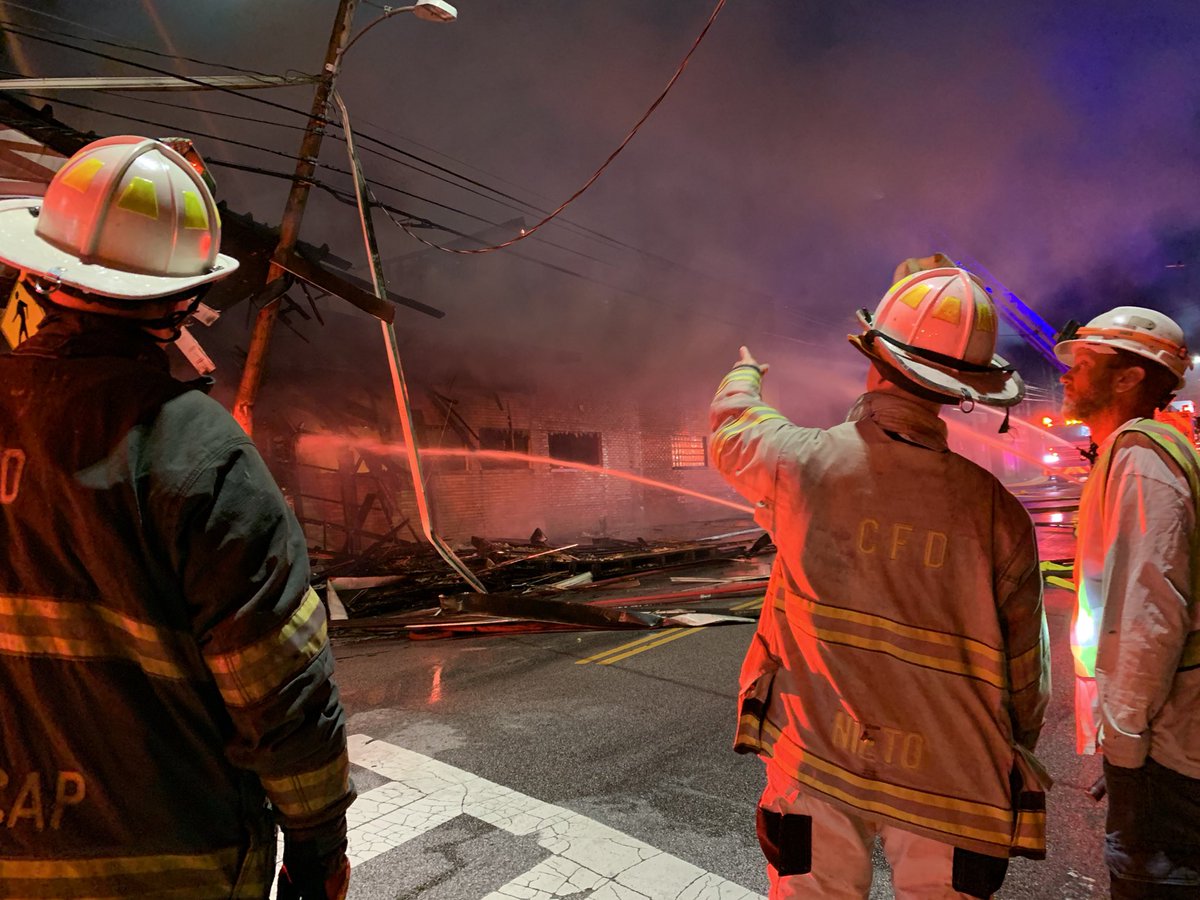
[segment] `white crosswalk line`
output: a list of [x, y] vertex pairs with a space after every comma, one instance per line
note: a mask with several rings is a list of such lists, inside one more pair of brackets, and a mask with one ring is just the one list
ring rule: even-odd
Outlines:
[[389, 783], [363, 793], [349, 810], [349, 857], [355, 867], [461, 815], [469, 815], [513, 835], [534, 838], [551, 856], [480, 900], [552, 900], [591, 890], [593, 900], [762, 900], [761, 896], [587, 817], [518, 792], [426, 756], [362, 735], [349, 737], [350, 761], [389, 779]]

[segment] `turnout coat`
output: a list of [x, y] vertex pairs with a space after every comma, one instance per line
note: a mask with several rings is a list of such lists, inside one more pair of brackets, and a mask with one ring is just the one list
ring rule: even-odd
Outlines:
[[323, 606], [311, 588], [304, 536], [251, 441], [219, 403], [168, 376], [166, 355], [139, 330], [107, 318], [67, 314], [44, 322], [38, 334], [0, 361], [0, 567], [0, 886], [6, 897], [266, 897], [273, 871], [276, 821], [296, 837], [335, 849], [345, 838], [344, 812], [351, 801], [343, 712], [335, 688]]
[[1049, 654], [1035, 535], [1029, 515], [990, 473], [947, 449], [945, 423], [932, 411], [896, 392], [870, 392], [858, 399], [845, 422], [830, 429], [798, 427], [760, 399], [761, 375], [757, 367], [741, 365], [723, 379], [712, 405], [712, 458], [724, 477], [756, 507], [756, 521], [772, 535], [778, 551], [758, 628], [742, 668], [740, 707], [735, 749], [758, 754], [804, 789], [861, 817], [883, 821], [958, 847], [995, 856], [1044, 856], [1044, 791], [1050, 782], [1032, 755], [1049, 697]]

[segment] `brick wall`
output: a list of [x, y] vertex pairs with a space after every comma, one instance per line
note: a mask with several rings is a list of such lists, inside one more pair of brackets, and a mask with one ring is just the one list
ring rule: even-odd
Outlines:
[[[539, 527], [552, 542], [566, 543], [601, 534], [620, 538], [683, 537], [729, 529], [729, 520], [749, 517], [733, 509], [611, 475], [537, 463], [498, 463], [475, 456], [425, 456], [424, 462], [439, 535], [459, 546], [472, 537], [526, 539]], [[611, 398], [600, 396], [481, 392], [440, 388], [436, 391], [451, 404], [436, 400], [428, 390], [413, 391], [413, 405], [422, 447], [461, 451], [478, 447], [471, 434], [486, 428], [527, 432], [529, 455], [546, 457], [551, 432], [600, 433], [601, 466], [741, 503], [712, 468], [672, 469], [671, 439], [674, 434], [707, 435], [705, 411], [652, 414]], [[401, 445], [382, 445], [380, 435], [359, 428], [354, 434], [300, 438], [295, 444], [276, 439], [273, 466], [301, 515], [311, 546], [360, 552], [408, 516], [412, 529], [421, 530]], [[412, 531], [405, 527], [398, 536], [411, 539]]]

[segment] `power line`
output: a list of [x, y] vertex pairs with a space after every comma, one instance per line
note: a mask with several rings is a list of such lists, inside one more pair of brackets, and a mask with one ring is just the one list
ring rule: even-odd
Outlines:
[[440, 246], [409, 232], [410, 236], [435, 249], [445, 252], [459, 254], [482, 254], [506, 248], [530, 236], [556, 217], [594, 184], [608, 167], [630, 142], [643, 125], [663, 101], [681, 75], [728, 0], [719, 0], [702, 30], [679, 64], [666, 86], [618, 146], [580, 188], [553, 211], [529, 229], [523, 229], [519, 235], [499, 244], [487, 247], [463, 250]]
[[[498, 227], [500, 223], [482, 216], [387, 183], [369, 179], [368, 183], [376, 187], [394, 192], [453, 214], [493, 227]], [[95, 113], [171, 131], [180, 130], [173, 124], [111, 111], [96, 106], [55, 99], [30, 92], [22, 92], [27, 96]], [[298, 159], [291, 154], [246, 142], [204, 133], [189, 127], [184, 129], [190, 136], [206, 138], [254, 150], [294, 162]], [[577, 249], [542, 238], [541, 242], [545, 245], [602, 264], [612, 264]], [[322, 163], [321, 167], [329, 172], [348, 176], [352, 174], [348, 170]], [[248, 166], [245, 171], [252, 172], [256, 170]], [[310, 184], [319, 184], [314, 180], [310, 180]]]
[[[256, 70], [184, 56], [166, 53], [123, 41], [108, 41], [97, 38], [91, 38], [81, 35], [68, 35], [76, 39], [110, 47], [132, 51], [166, 59], [181, 60], [215, 68], [219, 68], [251, 76], [258, 76], [265, 79], [274, 79], [278, 76]], [[21, 10], [83, 29], [116, 38], [118, 35], [88, 26], [82, 23], [19, 3], [9, 0], [5, 0], [6, 6]], [[23, 25], [23, 27], [53, 34], [62, 33], [34, 25]]]
[[198, 79], [157, 67], [94, 50], [76, 46], [70, 43], [30, 32], [6, 20], [0, 20], [0, 30], [66, 49], [162, 75], [178, 79], [206, 89], [228, 94], [307, 118], [309, 114], [294, 108], [230, 88], [210, 85]]
[[[482, 198], [518, 212], [525, 211], [531, 211], [545, 216], [545, 218], [532, 229], [527, 230], [524, 236], [527, 236], [542, 225], [554, 218], [574, 199], [574, 197], [569, 200], [553, 213], [547, 213], [545, 209], [536, 204], [512, 195], [493, 187], [478, 180], [474, 179], [415, 154], [414, 154], [365, 132], [360, 135], [364, 142], [376, 144], [431, 168], [438, 172], [442, 172], [451, 177], [481, 189], [502, 199], [498, 200], [490, 196], [484, 195], [458, 184], [440, 177], [430, 172], [427, 172], [416, 166], [393, 158], [371, 147], [364, 146], [364, 152], [369, 152], [377, 156], [407, 167], [428, 177], [443, 181], [461, 190], [465, 190], [470, 193], [474, 193]], [[562, 223], [578, 231], [583, 232], [585, 236], [590, 235], [594, 237], [625, 248], [633, 252], [640, 253], [651, 258], [656, 258], [663, 262], [666, 262], [676, 267], [684, 268], [677, 263], [655, 255], [620, 240], [581, 225], [569, 221], [564, 219]], [[104, 59], [112, 61], [123, 62], [129, 65], [155, 72], [161, 74], [174, 74], [174, 73], [137, 63], [131, 60], [125, 60], [120, 58], [79, 47], [55, 41], [49, 38], [40, 37], [36, 35], [27, 35], [35, 40], [42, 40], [46, 42], [69, 48], [81, 53], [92, 55]], [[287, 111], [297, 115], [306, 115], [303, 111], [292, 108], [256, 97], [250, 97], [232, 89], [220, 89], [228, 93], [232, 93], [260, 103], [265, 103], [273, 107]], [[212, 114], [243, 120], [255, 121], [261, 124], [268, 124], [289, 129], [304, 130], [302, 126], [292, 126], [285, 123], [275, 122], [264, 122], [261, 120], [240, 116], [232, 113], [217, 111]], [[144, 52], [152, 54], [156, 56], [167, 58], [176, 58], [166, 54], [144, 48], [138, 47], [134, 45], [103, 41], [104, 42], [96, 41], [106, 45], [139, 52]], [[191, 108], [180, 105], [138, 97], [137, 100], [158, 105], [169, 106], [173, 106], [180, 109], [185, 109], [191, 112]], [[175, 127], [173, 126], [164, 126], [159, 123], [137, 118], [138, 117], [127, 116], [132, 121], [138, 121], [148, 124], [152, 124], [158, 127]], [[179, 57], [179, 58], [212, 66], [223, 66], [223, 64], [213, 63], [188, 57]], [[229, 66], [225, 67], [238, 71], [259, 75], [263, 74], [252, 70]], [[78, 27], [88, 27], [61, 17], [50, 16]], [[339, 127], [338, 123], [328, 119], [319, 119], [324, 124]], [[675, 79], [680, 73], [687, 62], [686, 57], [684, 61], [676, 72]], [[622, 148], [618, 148], [605, 164], [606, 167], [608, 164]], [[720, 8], [719, 6], [709, 21], [705, 28], [705, 32]], [[212, 135], [206, 135], [214, 140], [228, 140], [218, 136]], [[196, 79], [187, 78], [186, 76], [176, 76], [188, 81], [195, 83]], [[12, 23], [6, 22], [0, 19], [0, 24], [11, 27]], [[26, 10], [30, 9], [23, 5], [15, 4], [10, 4]], [[79, 40], [92, 41], [97, 40], [83, 37], [78, 37]], [[693, 47], [693, 51], [698, 44], [700, 39], [704, 37], [703, 32]], [[514, 207], [508, 203], [501, 202], [507, 200], [518, 205]], [[562, 247], [569, 252], [580, 252], [573, 249]], [[665, 90], [656, 103], [660, 102], [665, 95]], [[126, 99], [135, 99], [124, 95], [119, 95]], [[598, 172], [590, 181], [594, 181], [599, 174]], [[70, 105], [69, 101], [58, 101], [65, 104]], [[625, 142], [626, 144], [632, 136], [632, 132]], [[649, 112], [643, 117], [643, 121], [648, 117]], [[16, 29], [12, 29], [16, 33], [23, 33]], [[25, 26], [36, 29], [38, 26]], [[599, 261], [605, 264], [612, 264], [605, 261]], [[584, 190], [588, 185], [585, 186], [576, 196]], [[263, 151], [265, 152], [276, 153], [276, 151]], [[111, 112], [108, 115], [119, 115]], [[48, 99], [43, 96], [38, 99]], [[229, 143], [238, 143], [230, 140]], [[668, 83], [668, 91], [671, 85]], [[481, 218], [480, 221], [488, 221]], [[249, 146], [243, 143], [242, 146]], [[386, 7], [380, 7], [386, 10]], [[640, 124], [634, 128], [640, 127]], [[258, 149], [263, 150], [260, 146]], [[44, 31], [46, 29], [38, 29]], [[689, 51], [689, 58], [691, 54]]]
[[[524, 230], [520, 236], [496, 246], [465, 250], [440, 246], [408, 231], [409, 235], [427, 246], [450, 253], [471, 254], [489, 252], [509, 246], [530, 236], [544, 225], [559, 217], [561, 212], [590, 186], [624, 148], [665, 97], [679, 77], [725, 4], [726, 0], [719, 0], [703, 29], [679, 65], [666, 87], [618, 147], [603, 164], [574, 195], [532, 227]], [[515, 211], [530, 210], [537, 213], [545, 213], [544, 208], [462, 174], [367, 133], [363, 133], [359, 136], [365, 142], [374, 143], [461, 181], [480, 188], [496, 197], [486, 195], [369, 147], [363, 147], [365, 151], [439, 181]], [[560, 219], [561, 223], [583, 234], [625, 249], [671, 267], [708, 280], [720, 280], [710, 274], [696, 270], [663, 256], [566, 219]], [[17, 34], [89, 55], [199, 84], [197, 80], [155, 67], [22, 31], [22, 27], [45, 31], [35, 26], [14, 26], [11, 22], [0, 20], [1, 25]], [[126, 43], [113, 42], [73, 35], [76, 39], [168, 59], [182, 59], [202, 65], [223, 68], [247, 74], [268, 77], [265, 72], [188, 57], [176, 56]], [[494, 226], [499, 223], [382, 182], [371, 182], [380, 187], [462, 216]], [[222, 91], [299, 116], [307, 116], [307, 112], [227, 88], [217, 88]], [[91, 110], [107, 115], [171, 129], [175, 126], [55, 99], [38, 98]], [[202, 136], [293, 160], [294, 156], [252, 144], [208, 134]], [[42, 12], [10, 0], [8, 5], [103, 34], [111, 34], [62, 17]], [[604, 265], [615, 265], [610, 261], [601, 259], [573, 248], [539, 238], [546, 245], [586, 258]], [[214, 113], [231, 118], [297, 130], [304, 130], [301, 126], [261, 120], [225, 112]], [[191, 111], [190, 107], [137, 97], [139, 101]], [[334, 166], [325, 166], [327, 170], [345, 175], [351, 174]], [[789, 314], [812, 321], [821, 320], [783, 310]], [[778, 303], [777, 299], [760, 291], [754, 291], [759, 295]], [[322, 118], [323, 124], [341, 127], [337, 122]], [[501, 201], [497, 197], [512, 201], [517, 207]], [[136, 99], [123, 95], [118, 95], [125, 99]], [[389, 7], [379, 6], [386, 11]]]

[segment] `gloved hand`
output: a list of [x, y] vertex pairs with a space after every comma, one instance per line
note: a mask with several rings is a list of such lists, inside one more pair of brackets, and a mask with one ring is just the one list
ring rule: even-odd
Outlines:
[[348, 890], [350, 874], [350, 865], [345, 853], [346, 845], [344, 841], [332, 854], [326, 853], [323, 857], [317, 844], [311, 841], [294, 841], [285, 836], [285, 843], [283, 865], [278, 876], [277, 891], [278, 900], [344, 900]]

